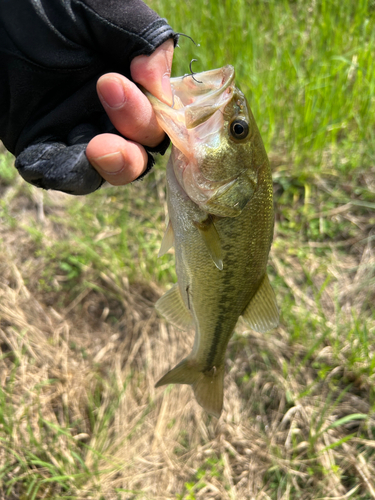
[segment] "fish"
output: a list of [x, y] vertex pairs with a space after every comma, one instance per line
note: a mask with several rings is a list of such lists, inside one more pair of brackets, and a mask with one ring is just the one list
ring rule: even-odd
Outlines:
[[279, 311], [266, 269], [274, 228], [273, 186], [269, 161], [255, 120], [244, 95], [235, 85], [235, 70], [230, 64], [221, 68], [170, 79], [174, 101], [170, 106], [145, 91], [151, 103], [159, 124], [172, 141], [172, 152], [166, 168], [168, 223], [159, 254], [164, 255], [174, 244], [177, 281], [155, 304], [157, 311], [175, 326], [183, 330], [195, 329], [195, 337], [191, 353], [158, 381], [155, 387], [171, 384], [188, 384], [192, 386], [196, 400], [208, 413], [218, 418], [222, 414], [226, 348], [240, 317], [255, 331], [263, 333], [277, 327], [279, 323]]

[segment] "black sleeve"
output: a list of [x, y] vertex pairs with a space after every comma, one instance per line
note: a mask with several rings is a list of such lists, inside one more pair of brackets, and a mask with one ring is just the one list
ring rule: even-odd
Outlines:
[[[178, 39], [170, 26], [140, 0], [0, 0], [0, 137], [6, 148], [17, 156], [23, 153], [16, 163], [22, 175], [30, 182], [43, 187], [75, 192], [74, 183], [80, 183], [79, 194], [97, 189], [102, 181], [100, 177], [85, 189], [84, 171], [92, 169], [83, 153], [90, 139], [98, 133], [114, 131], [96, 94], [96, 83], [99, 77], [108, 72], [118, 72], [130, 78], [130, 64], [132, 59], [138, 55], [151, 53], [168, 38]], [[64, 184], [69, 176], [69, 151], [63, 150], [72, 146], [72, 177], [67, 188]], [[62, 178], [60, 188], [58, 177], [51, 183], [46, 183], [44, 172], [49, 171], [49, 179], [57, 176], [60, 168]], [[99, 174], [95, 171], [90, 173], [91, 177]], [[30, 153], [27, 148], [34, 145]]]

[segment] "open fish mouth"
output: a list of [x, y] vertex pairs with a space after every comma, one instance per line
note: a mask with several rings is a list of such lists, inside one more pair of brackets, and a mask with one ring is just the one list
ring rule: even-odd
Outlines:
[[205, 121], [210, 117], [219, 109], [227, 104], [231, 98], [234, 82], [235, 72], [233, 66], [228, 65], [221, 68], [170, 79], [174, 100], [172, 108], [179, 109], [183, 106], [185, 109], [185, 124], [188, 129], [194, 128]]
[[[235, 86], [234, 82], [235, 72], [233, 66], [228, 65], [221, 68], [180, 77], [170, 78], [173, 97], [172, 106], [168, 106], [144, 89], [143, 90], [150, 101], [156, 113], [161, 126], [170, 137], [174, 145], [187, 156], [189, 156], [189, 131], [204, 123], [220, 109], [225, 107], [232, 98]], [[217, 123], [215, 128], [219, 130], [222, 123]]]
[[[245, 96], [235, 87], [235, 70], [230, 64], [221, 68], [171, 79], [173, 101], [171, 107], [145, 92], [153, 107], [160, 125], [169, 136], [174, 146], [172, 151], [174, 172], [180, 185], [191, 200], [208, 213], [223, 217], [237, 217], [255, 192], [256, 175], [248, 171], [247, 164], [253, 150], [247, 146], [252, 136], [250, 119]], [[243, 131], [243, 136], [234, 134], [233, 122]]]

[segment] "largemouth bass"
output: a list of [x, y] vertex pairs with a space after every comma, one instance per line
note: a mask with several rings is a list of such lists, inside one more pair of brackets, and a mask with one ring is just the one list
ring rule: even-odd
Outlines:
[[256, 331], [265, 332], [278, 326], [279, 316], [275, 296], [266, 273], [266, 267], [273, 234], [274, 221], [272, 180], [268, 158], [258, 129], [244, 95], [235, 87], [233, 66], [226, 66], [219, 69], [172, 79], [173, 105], [169, 106], [147, 93], [160, 125], [170, 137], [173, 145], [171, 157], [167, 166], [167, 198], [169, 221], [159, 254], [163, 254], [174, 244], [178, 282], [157, 301], [156, 308], [169, 322], [182, 329], [195, 328], [195, 340], [191, 353], [157, 382], [156, 387], [172, 383], [191, 384], [198, 403], [208, 412], [219, 418], [222, 411], [225, 354], [228, 343], [240, 316]]

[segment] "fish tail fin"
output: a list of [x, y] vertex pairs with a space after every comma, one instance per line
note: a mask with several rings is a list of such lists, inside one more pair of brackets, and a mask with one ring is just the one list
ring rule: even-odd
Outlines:
[[193, 384], [194, 394], [198, 403], [209, 413], [219, 418], [221, 414], [223, 406], [223, 395], [224, 373], [224, 366], [220, 370], [216, 370], [216, 374], [207, 374], [201, 373], [202, 377]]
[[203, 372], [197, 363], [187, 357], [163, 376], [154, 387], [159, 387], [163, 385], [175, 383], [182, 384], [187, 384], [192, 386], [197, 402], [209, 413], [219, 418], [221, 414], [223, 405], [223, 392], [224, 366], [212, 369], [208, 372]]

